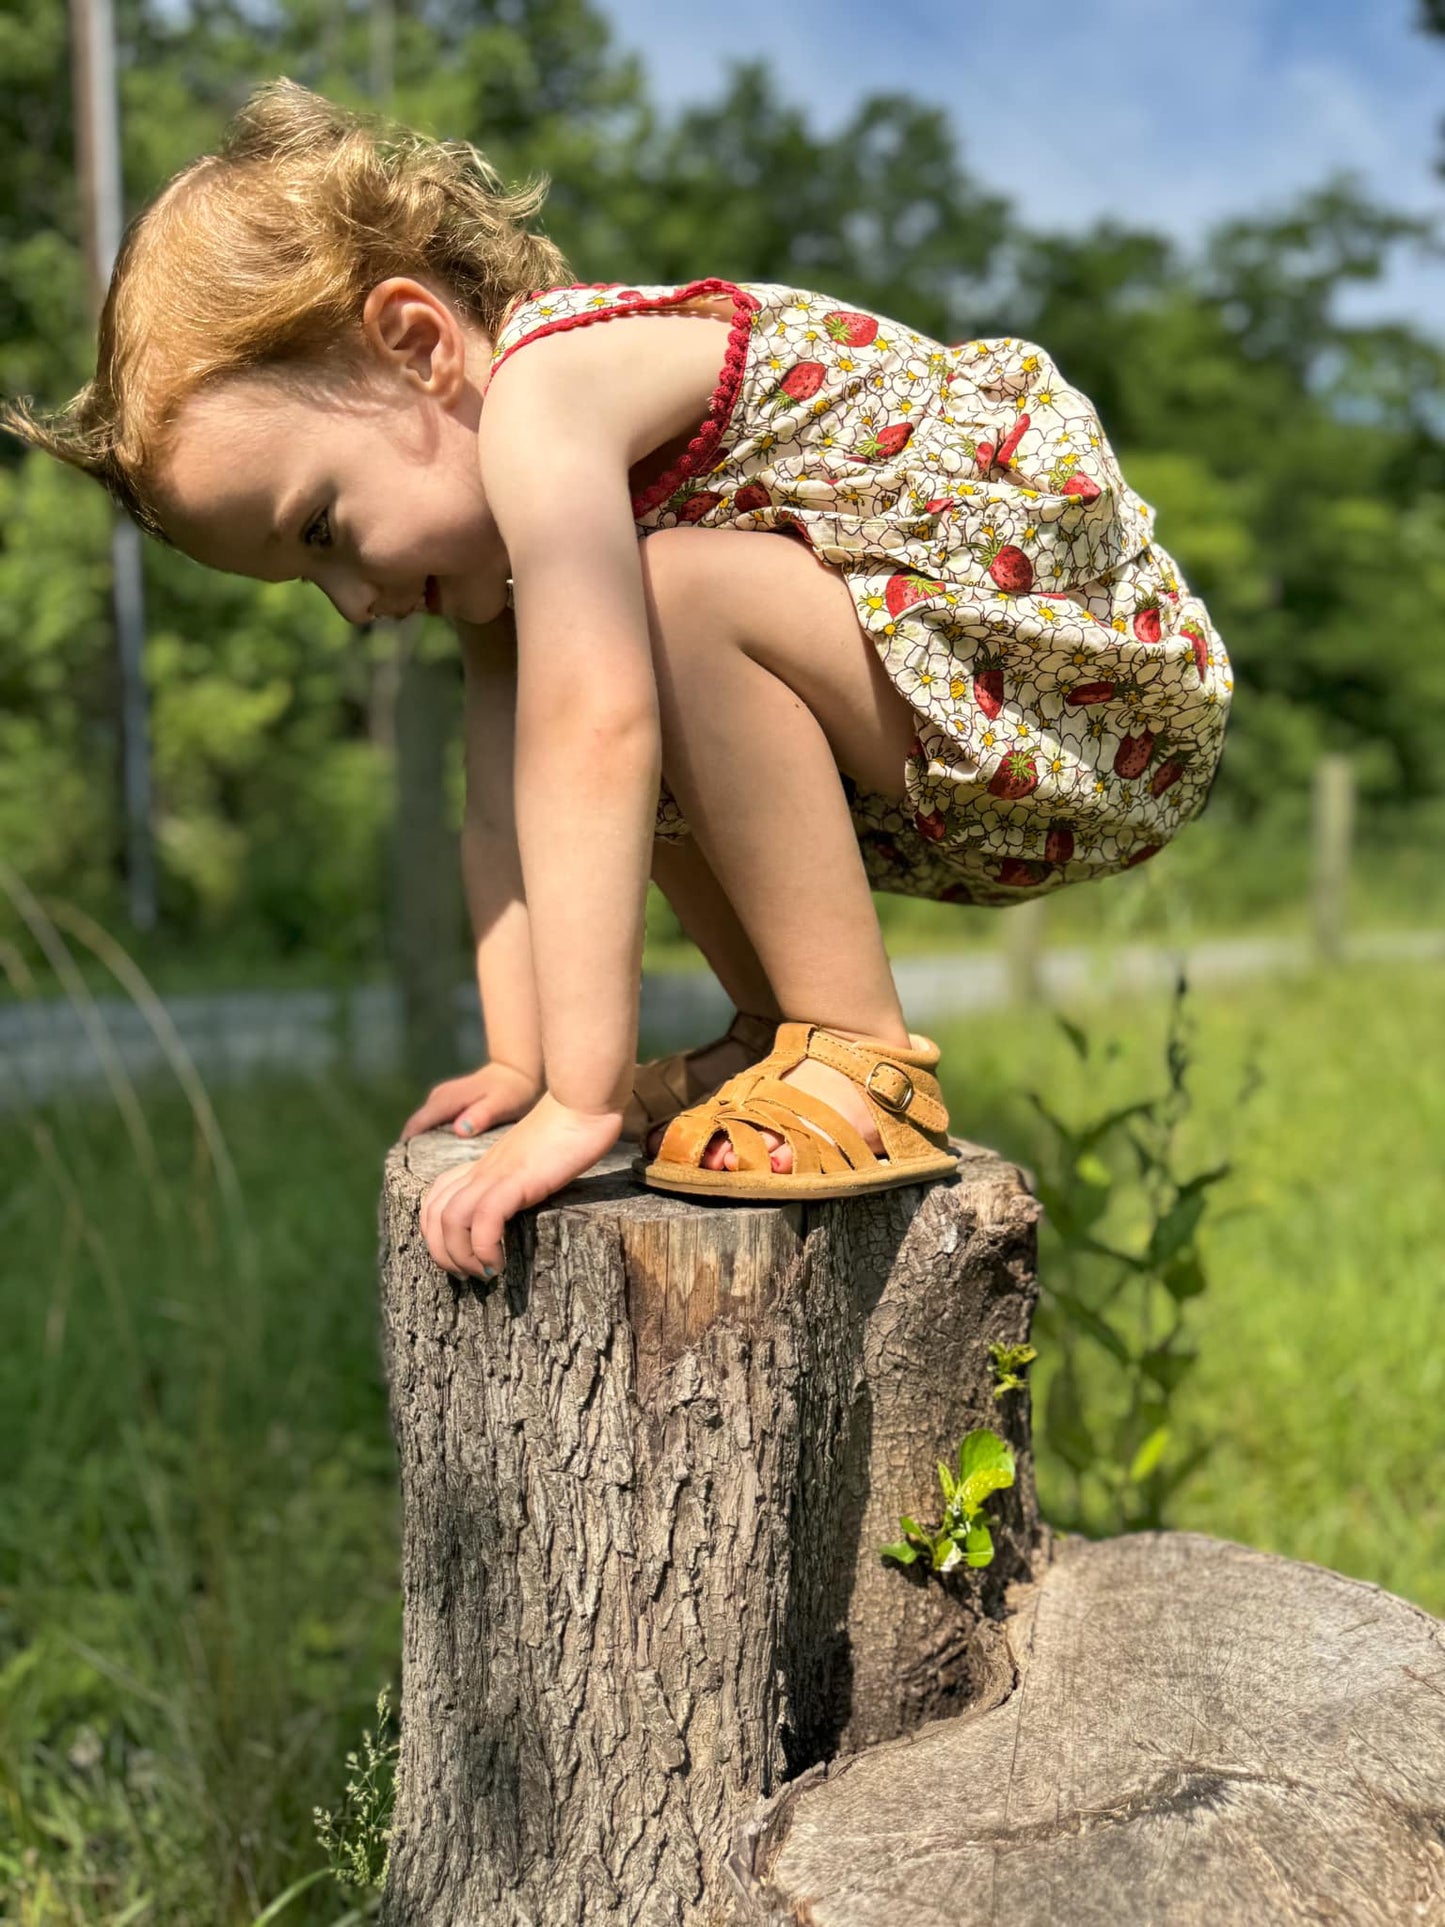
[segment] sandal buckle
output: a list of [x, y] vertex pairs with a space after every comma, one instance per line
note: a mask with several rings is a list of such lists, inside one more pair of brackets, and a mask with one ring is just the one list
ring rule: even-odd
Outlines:
[[[869, 1072], [864, 1086], [865, 1092], [889, 1111], [900, 1117], [907, 1112], [915, 1095], [915, 1087], [911, 1078], [898, 1066], [881, 1060], [874, 1063]], [[896, 1081], [890, 1094], [875, 1088], [874, 1079], [880, 1072], [887, 1072]]]

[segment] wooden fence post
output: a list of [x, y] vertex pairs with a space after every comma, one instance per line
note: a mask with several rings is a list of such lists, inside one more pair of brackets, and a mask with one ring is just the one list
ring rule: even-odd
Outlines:
[[1005, 939], [1010, 1000], [1018, 1004], [1038, 1004], [1044, 1000], [1043, 960], [1047, 919], [1047, 899], [1040, 897], [1022, 899], [1007, 911]]
[[1323, 962], [1339, 962], [1345, 947], [1348, 890], [1355, 805], [1354, 768], [1349, 756], [1328, 753], [1320, 758], [1314, 772], [1313, 793], [1314, 863], [1313, 886], [1314, 934], [1316, 953]]

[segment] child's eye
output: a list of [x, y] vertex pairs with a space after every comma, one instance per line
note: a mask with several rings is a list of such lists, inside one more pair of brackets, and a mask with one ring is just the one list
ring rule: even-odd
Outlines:
[[[331, 540], [328, 515], [328, 511], [323, 510], [308, 528], [303, 537], [303, 544], [307, 546], [328, 547]], [[324, 532], [324, 540], [313, 540], [319, 530]]]

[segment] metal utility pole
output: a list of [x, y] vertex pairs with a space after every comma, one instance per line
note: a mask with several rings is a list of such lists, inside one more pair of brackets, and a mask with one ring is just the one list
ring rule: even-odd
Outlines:
[[[121, 239], [123, 213], [113, 0], [70, 0], [74, 113], [93, 316], [99, 313]], [[113, 612], [120, 682], [126, 870], [130, 918], [136, 929], [152, 930], [157, 922], [155, 868], [151, 824], [151, 785], [147, 687], [144, 675], [145, 614], [140, 531], [128, 517], [116, 511], [112, 521]]]
[[390, 112], [394, 87], [395, 42], [396, 24], [394, 0], [370, 0], [370, 92], [377, 108]]

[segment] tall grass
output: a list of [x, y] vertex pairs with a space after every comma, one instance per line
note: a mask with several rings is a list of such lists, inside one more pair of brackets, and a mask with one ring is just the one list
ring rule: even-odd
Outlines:
[[[258, 1082], [216, 1110], [182, 1063], [182, 1088], [138, 1096], [118, 1069], [110, 1093], [10, 1115], [0, 1128], [3, 1346], [0, 1363], [0, 1771], [0, 1918], [30, 1927], [96, 1927], [132, 1920], [185, 1927], [249, 1923], [317, 1863], [310, 1811], [337, 1796], [343, 1756], [398, 1659], [395, 1478], [376, 1335], [374, 1227], [380, 1160], [409, 1104], [406, 1090]], [[325, 1886], [305, 1889], [273, 1919], [334, 1922], [342, 1910]], [[63, 939], [49, 928], [58, 975], [66, 977]]]
[[[310, 1813], [339, 1799], [346, 1753], [368, 1723], [378, 1688], [398, 1674], [396, 1481], [377, 1340], [375, 1218], [382, 1154], [418, 1094], [407, 1086], [275, 1078], [214, 1095], [179, 1087], [55, 1103], [0, 1119], [0, 1466], [0, 1917], [17, 1927], [248, 1927], [261, 1919], [335, 1927], [348, 1911], [329, 1882], [304, 1885], [320, 1864]], [[1198, 1068], [1183, 1157], [1204, 1164], [1227, 1138], [1236, 1164], [1206, 1234], [1212, 1285], [1190, 1308], [1201, 1351], [1182, 1415], [1218, 1439], [1216, 1454], [1176, 1498], [1172, 1521], [1324, 1562], [1445, 1611], [1438, 1479], [1445, 1358], [1437, 1341], [1445, 1095], [1436, 1073], [1445, 987], [1425, 969], [1380, 968], [1195, 996]], [[986, 1012], [942, 1037], [954, 1127], [1029, 1163], [1039, 1150], [1029, 1085], [1066, 1110], [1134, 1096], [1156, 1084], [1166, 1002], [1073, 1014], [1119, 1050], [1085, 1072], [1046, 1012]], [[1243, 1119], [1229, 1114], [1252, 1051], [1265, 1082]], [[1043, 1437], [1038, 1465], [1046, 1512], [1067, 1476]], [[1046, 1393], [1047, 1355], [1032, 1370]]]

